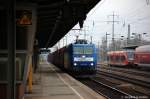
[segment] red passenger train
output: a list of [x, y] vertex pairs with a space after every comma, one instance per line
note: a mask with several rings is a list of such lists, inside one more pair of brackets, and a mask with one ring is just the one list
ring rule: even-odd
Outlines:
[[133, 62], [134, 58], [133, 60], [134, 56], [134, 50], [124, 50], [122, 51], [111, 51], [107, 53], [108, 57], [108, 64], [112, 66], [124, 66], [133, 65]]
[[142, 45], [144, 46], [135, 47], [137, 48], [130, 50], [132, 49], [128, 49], [121, 51], [111, 51], [107, 53], [108, 59], [108, 64], [111, 66], [129, 66], [144, 67], [148, 67], [149, 69], [150, 65], [150, 45]]
[[139, 67], [150, 67], [150, 45], [143, 45], [145, 46], [140, 46], [135, 49], [134, 58], [134, 64]]

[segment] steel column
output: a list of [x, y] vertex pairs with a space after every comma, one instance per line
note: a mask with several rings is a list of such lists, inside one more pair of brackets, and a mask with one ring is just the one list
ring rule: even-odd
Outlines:
[[7, 29], [8, 41], [7, 39], [8, 43], [7, 42], [8, 46], [8, 63], [7, 78], [8, 82], [7, 91], [7, 99], [16, 99], [16, 65], [15, 61], [16, 55], [16, 32], [15, 17], [16, 19], [15, 15], [16, 17], [15, 13], [15, 9], [16, 1], [14, 0], [7, 0], [7, 22], [6, 20], [7, 24]]

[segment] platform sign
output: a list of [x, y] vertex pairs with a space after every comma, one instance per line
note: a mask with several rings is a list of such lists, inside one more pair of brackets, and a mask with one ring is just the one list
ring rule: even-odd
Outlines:
[[30, 10], [17, 10], [16, 13], [16, 24], [19, 25], [32, 25], [32, 11]]

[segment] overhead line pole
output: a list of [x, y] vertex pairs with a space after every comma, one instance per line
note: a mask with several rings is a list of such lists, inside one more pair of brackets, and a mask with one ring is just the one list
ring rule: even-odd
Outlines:
[[120, 21], [115, 21], [115, 16], [117, 16], [119, 16], [114, 14], [114, 13], [114, 11], [112, 15], [108, 15], [108, 16], [112, 16], [112, 21], [108, 21], [106, 22], [111, 22], [112, 24], [112, 40], [113, 50], [115, 50], [114, 35], [114, 27], [115, 23], [118, 23]]
[[130, 24], [128, 24], [128, 34], [127, 43], [127, 47], [129, 45], [130, 41]]

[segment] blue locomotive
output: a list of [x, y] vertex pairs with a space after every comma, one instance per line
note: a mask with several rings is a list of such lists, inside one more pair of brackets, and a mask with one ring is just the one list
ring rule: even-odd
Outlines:
[[68, 45], [69, 46], [66, 46], [54, 52], [49, 54], [48, 59], [49, 62], [53, 63], [53, 64], [62, 68], [66, 70], [70, 73], [76, 76], [90, 76], [95, 75], [96, 71], [97, 60], [96, 51], [95, 45], [91, 43], [87, 43], [87, 41], [85, 40], [76, 40], [76, 42]]

